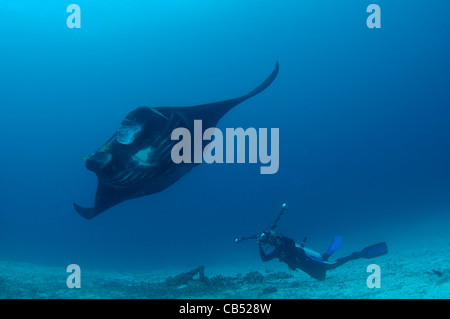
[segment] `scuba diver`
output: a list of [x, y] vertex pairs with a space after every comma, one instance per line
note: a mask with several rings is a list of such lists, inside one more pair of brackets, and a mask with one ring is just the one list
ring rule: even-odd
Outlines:
[[[329, 257], [341, 246], [343, 238], [339, 236], [335, 237], [333, 241], [325, 253], [321, 254], [305, 247], [306, 236], [302, 244], [295, 243], [293, 239], [282, 235], [274, 230], [282, 214], [287, 213], [287, 205], [283, 202], [282, 209], [273, 226], [258, 236], [254, 235], [250, 237], [235, 238], [235, 244], [247, 239], [256, 239], [258, 243], [261, 258], [263, 262], [269, 261], [275, 258], [279, 258], [280, 262], [286, 263], [290, 269], [294, 270], [299, 269], [303, 271], [312, 277], [318, 280], [325, 280], [327, 271], [338, 267], [351, 260], [362, 258], [371, 259], [385, 254], [388, 252], [386, 243], [382, 242], [365, 248], [346, 257], [339, 258], [332, 262], [328, 261]], [[266, 252], [269, 247], [273, 247], [272, 251], [268, 253]]]

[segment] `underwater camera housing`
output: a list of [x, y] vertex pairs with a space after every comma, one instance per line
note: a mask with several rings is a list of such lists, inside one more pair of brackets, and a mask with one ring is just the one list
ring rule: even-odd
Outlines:
[[[283, 202], [281, 206], [281, 210], [279, 214], [275, 220], [273, 225], [271, 227], [261, 233], [263, 234], [268, 231], [271, 230], [275, 229], [279, 220], [283, 214], [287, 213], [287, 203], [285, 202]], [[259, 234], [255, 234], [251, 236], [246, 237], [246, 236], [239, 237], [235, 237], [234, 239], [234, 243], [238, 244], [245, 240], [254, 239], [260, 238], [261, 234], [260, 232]]]

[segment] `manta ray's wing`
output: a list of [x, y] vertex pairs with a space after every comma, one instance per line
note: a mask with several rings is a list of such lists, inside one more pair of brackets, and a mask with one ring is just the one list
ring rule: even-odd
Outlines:
[[[124, 153], [140, 158], [151, 153], [152, 147], [141, 142], [136, 145], [142, 148], [134, 149], [134, 145], [128, 140], [134, 140], [135, 136], [131, 135], [113, 144], [109, 142], [105, 145], [110, 151], [100, 151], [94, 154], [87, 162], [88, 169], [96, 173], [98, 178], [98, 185], [94, 208], [84, 208], [74, 203], [74, 207], [79, 214], [87, 219], [91, 219], [106, 210], [126, 200], [143, 196], [160, 191], [174, 183], [188, 172], [195, 164], [187, 164], [183, 166], [165, 161], [152, 164], [155, 170], [160, 176], [156, 175], [152, 185], [141, 185], [115, 186], [101, 177], [96, 172], [104, 167], [110, 167], [110, 161], [120, 159]], [[165, 127], [162, 131], [157, 122], [151, 122], [151, 126], [144, 124], [143, 131], [148, 126], [152, 129], [156, 130], [160, 138], [170, 139], [170, 133], [180, 125], [185, 125], [188, 129], [193, 127], [194, 120], [203, 120], [203, 127], [215, 127], [218, 121], [233, 107], [263, 91], [272, 83], [278, 74], [279, 67], [278, 60], [274, 69], [268, 77], [258, 86], [247, 94], [237, 98], [211, 103], [187, 107], [166, 107], [148, 108], [142, 107], [130, 113], [127, 117], [132, 113], [141, 114], [140, 118], [149, 116], [153, 119], [156, 113], [157, 120], [162, 120]], [[134, 172], [123, 173], [123, 168], [113, 178], [127, 179], [129, 175], [131, 181], [136, 180], [137, 176]], [[170, 155], [170, 149], [156, 148], [162, 153]], [[144, 135], [149, 133], [144, 131], [140, 134]], [[165, 155], [160, 157], [166, 159]], [[171, 169], [175, 167], [180, 169]]]
[[185, 120], [191, 122], [196, 119], [202, 119], [204, 127], [214, 127], [223, 116], [235, 106], [252, 97], [258, 94], [264, 90], [273, 82], [277, 75], [279, 70], [279, 64], [277, 60], [274, 69], [268, 77], [258, 86], [247, 94], [240, 97], [222, 101], [193, 106], [183, 107], [168, 107], [174, 112], [182, 113]]

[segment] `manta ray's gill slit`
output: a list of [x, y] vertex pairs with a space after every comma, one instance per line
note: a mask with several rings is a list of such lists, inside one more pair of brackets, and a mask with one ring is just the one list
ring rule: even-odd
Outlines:
[[129, 178], [133, 173], [133, 171], [129, 171], [128, 173], [124, 174], [123, 173], [121, 178], [116, 180], [115, 183], [119, 183], [121, 184]]
[[150, 110], [164, 118], [169, 121], [169, 119], [161, 113], [155, 109], [154, 108], [150, 108]]
[[127, 175], [127, 177], [117, 182], [118, 184], [122, 186], [126, 186], [130, 184], [131, 184], [131, 183], [133, 179], [134, 174], [133, 173], [129, 175]]
[[[159, 154], [170, 153], [169, 150], [171, 148], [174, 146], [176, 141], [170, 140], [165, 140], [167, 141], [162, 141], [158, 149], [160, 150]], [[166, 145], [163, 144], [166, 143]]]
[[169, 119], [166, 127], [164, 131], [165, 132], [167, 132], [172, 131], [170, 130], [174, 128], [172, 127], [179, 127], [180, 125], [180, 120], [179, 120], [174, 124], [172, 124], [172, 122], [174, 118], [174, 115], [171, 111], [170, 118], [171, 119]]
[[120, 173], [112, 178], [106, 180], [107, 183], [111, 185], [118, 186], [123, 186], [128, 184], [136, 178], [139, 174], [131, 170], [127, 170]]
[[150, 173], [135, 172], [135, 173], [127, 175], [125, 178], [116, 182], [118, 184], [115, 186], [123, 186], [125, 187], [133, 184], [136, 185], [142, 182], [148, 177], [152, 177], [154, 175]]

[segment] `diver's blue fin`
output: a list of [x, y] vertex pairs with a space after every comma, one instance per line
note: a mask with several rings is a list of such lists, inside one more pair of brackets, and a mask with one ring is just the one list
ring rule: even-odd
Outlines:
[[386, 254], [388, 251], [387, 244], [384, 242], [380, 242], [382, 243], [375, 244], [367, 247], [358, 252], [361, 258], [365, 258], [369, 259], [377, 257]]
[[336, 236], [333, 240], [332, 242], [325, 253], [322, 255], [322, 259], [326, 261], [331, 255], [339, 249], [342, 243], [344, 237]]

